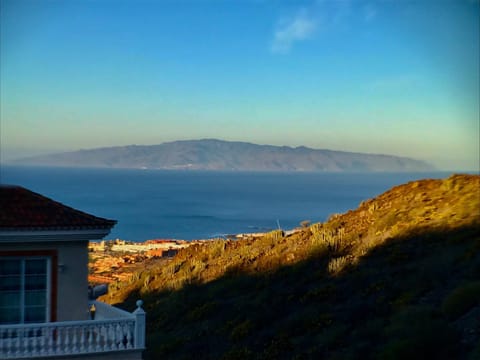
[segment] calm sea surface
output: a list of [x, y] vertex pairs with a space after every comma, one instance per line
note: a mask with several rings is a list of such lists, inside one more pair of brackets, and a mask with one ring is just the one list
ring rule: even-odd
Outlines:
[[332, 173], [284, 173], [204, 172], [142, 170], [23, 167], [2, 166], [0, 170], [0, 183], [20, 185], [77, 209], [99, 216], [117, 220], [117, 224], [107, 238], [112, 239], [118, 238], [135, 241], [142, 241], [156, 238], [201, 239], [239, 233], [268, 231], [277, 227], [277, 219], [283, 229], [295, 228], [302, 220], [324, 221], [329, 215], [356, 208], [361, 201], [378, 195], [392, 187], [414, 179], [447, 177], [450, 173], [382, 173], [378, 174]]

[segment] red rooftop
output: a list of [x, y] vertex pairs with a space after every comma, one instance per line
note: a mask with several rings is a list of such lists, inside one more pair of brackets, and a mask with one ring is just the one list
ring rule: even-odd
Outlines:
[[116, 223], [116, 221], [94, 216], [67, 206], [34, 192], [19, 186], [0, 185], [0, 230], [7, 230], [76, 230], [99, 229], [111, 229]]

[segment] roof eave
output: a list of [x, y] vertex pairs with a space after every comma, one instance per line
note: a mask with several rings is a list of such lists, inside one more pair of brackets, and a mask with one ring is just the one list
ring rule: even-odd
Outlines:
[[31, 243], [42, 242], [60, 242], [79, 241], [98, 240], [103, 238], [110, 233], [111, 227], [107, 228], [81, 229], [54, 229], [56, 230], [48, 229], [39, 230], [29, 229], [22, 230], [14, 229], [16, 230], [0, 229], [0, 243], [16, 243], [19, 241]]

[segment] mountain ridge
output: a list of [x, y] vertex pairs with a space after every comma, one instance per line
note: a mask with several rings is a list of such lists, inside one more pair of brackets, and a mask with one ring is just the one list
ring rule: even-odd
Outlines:
[[139, 168], [146, 169], [181, 170], [273, 171], [417, 171], [427, 171], [434, 170], [433, 166], [424, 161], [398, 156], [379, 154], [371, 154], [321, 149], [315, 149], [303, 146], [294, 147], [284, 146], [262, 145], [238, 141], [227, 141], [215, 139], [202, 139], [198, 140], [182, 140], [162, 143], [155, 145], [132, 145], [96, 148], [24, 158], [11, 162], [18, 165], [62, 166], [75, 167]]

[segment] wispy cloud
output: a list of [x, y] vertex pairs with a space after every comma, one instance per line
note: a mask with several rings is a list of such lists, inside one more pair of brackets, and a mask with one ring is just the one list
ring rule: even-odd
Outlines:
[[350, 0], [313, 0], [311, 4], [303, 7], [299, 9], [289, 17], [282, 18], [278, 21], [273, 34], [273, 38], [270, 44], [270, 49], [272, 53], [283, 54], [289, 53], [296, 43], [307, 40], [312, 38], [320, 32], [325, 35], [349, 27], [351, 20], [358, 19], [366, 23], [374, 21], [378, 16], [378, 3], [374, 0], [369, 0], [369, 2]]
[[271, 47], [271, 51], [274, 53], [288, 53], [294, 44], [294, 43], [308, 39], [315, 33], [318, 25], [318, 19], [313, 18], [306, 9], [301, 9], [291, 18], [287, 19], [283, 19], [279, 22], [275, 31]]

